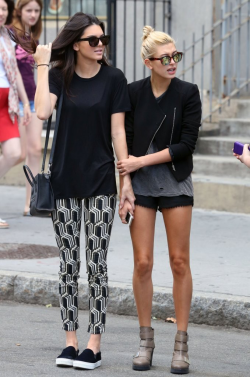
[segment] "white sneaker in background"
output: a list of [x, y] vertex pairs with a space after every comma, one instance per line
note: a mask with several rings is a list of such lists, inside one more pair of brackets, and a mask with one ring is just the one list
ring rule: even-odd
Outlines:
[[5, 229], [9, 228], [9, 224], [4, 220], [0, 218], [0, 229]]

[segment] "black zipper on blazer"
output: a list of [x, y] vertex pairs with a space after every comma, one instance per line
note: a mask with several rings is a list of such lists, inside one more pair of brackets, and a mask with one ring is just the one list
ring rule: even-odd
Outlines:
[[[161, 127], [166, 117], [166, 115], [164, 115], [164, 117], [159, 126], [155, 132], [152, 139], [151, 140], [146, 153], [145, 156], [146, 156], [152, 143], [152, 140], [153, 142], [155, 136]], [[140, 169], [136, 170], [137, 172], [142, 168], [138, 168]]]
[[[176, 108], [175, 106], [174, 111], [173, 122], [171, 135], [170, 144], [169, 146], [171, 146], [173, 133], [174, 129], [175, 121], [176, 112]], [[175, 166], [172, 160], [172, 167], [173, 171], [176, 171]]]
[[166, 115], [165, 115], [159, 126], [155, 132], [152, 139], [151, 140], [146, 153], [145, 155], [147, 155], [148, 152], [153, 141], [155, 137], [155, 136], [161, 127], [166, 117]]

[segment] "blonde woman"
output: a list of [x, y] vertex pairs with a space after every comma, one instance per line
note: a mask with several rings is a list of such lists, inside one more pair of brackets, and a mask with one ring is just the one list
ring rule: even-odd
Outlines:
[[[151, 316], [153, 291], [152, 278], [154, 233], [156, 214], [158, 209], [162, 214], [167, 236], [170, 262], [173, 276], [173, 294], [177, 324], [177, 333], [175, 338], [174, 351], [171, 367], [171, 372], [175, 374], [189, 374], [188, 339], [187, 331], [192, 293], [192, 280], [189, 261], [189, 245], [193, 198], [193, 189], [191, 175], [193, 167], [192, 156], [197, 140], [201, 117], [201, 103], [197, 85], [182, 81], [175, 77], [178, 63], [182, 58], [182, 53], [177, 50], [174, 40], [169, 35], [155, 30], [149, 26], [145, 26], [143, 30], [143, 40], [141, 50], [142, 61], [151, 72], [151, 76], [128, 85], [132, 109], [126, 116], [126, 129], [129, 158], [118, 162], [117, 166], [121, 176], [132, 173], [132, 184], [136, 199], [135, 206], [134, 220], [131, 226], [131, 234], [134, 252], [134, 266], [133, 285], [140, 327], [140, 349], [133, 359], [133, 370], [148, 370], [152, 364], [153, 352], [155, 347], [154, 338], [154, 331], [151, 326]], [[125, 204], [119, 215], [124, 219], [127, 212], [131, 209], [129, 203]]]
[[[19, 129], [21, 140], [22, 153], [20, 160], [22, 161], [26, 159], [27, 164], [35, 175], [39, 172], [41, 156], [41, 140], [42, 126], [43, 122], [37, 117], [34, 104], [34, 100], [36, 88], [34, 77], [34, 66], [35, 62], [32, 56], [26, 53], [26, 52], [20, 45], [16, 45], [16, 57], [19, 70], [22, 76], [26, 92], [28, 96], [28, 102], [32, 114], [31, 121], [26, 127], [23, 127], [24, 123], [24, 105], [22, 101], [19, 102], [19, 111], [20, 115], [19, 122]], [[42, 30], [42, 26], [41, 13], [43, 4], [41, 0], [17, 0], [12, 26], [21, 37], [22, 37], [25, 31], [27, 36], [30, 32], [32, 38], [38, 43]], [[31, 186], [27, 181], [26, 186], [26, 196], [23, 214], [25, 216], [29, 215], [29, 208], [31, 192]]]

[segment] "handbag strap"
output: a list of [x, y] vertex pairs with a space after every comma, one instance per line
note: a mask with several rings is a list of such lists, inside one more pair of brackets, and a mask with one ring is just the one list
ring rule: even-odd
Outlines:
[[[58, 131], [60, 118], [62, 106], [63, 98], [63, 87], [62, 90], [59, 100], [56, 116], [56, 121], [55, 126], [53, 139], [51, 151], [49, 160], [48, 173], [49, 174], [50, 174], [50, 170], [53, 160], [56, 142]], [[44, 173], [45, 164], [46, 158], [50, 131], [51, 129], [52, 113], [48, 120], [45, 143], [43, 157], [42, 167], [41, 172]]]
[[43, 157], [41, 172], [44, 173], [45, 163], [47, 152], [48, 145], [49, 139], [50, 129], [51, 129], [52, 113], [48, 120], [46, 135], [44, 150]]
[[34, 182], [35, 184], [35, 179], [30, 169], [27, 165], [24, 165], [23, 168], [25, 174], [28, 181], [33, 188]]
[[62, 107], [63, 99], [63, 90], [64, 88], [62, 86], [62, 91], [60, 96], [57, 111], [56, 118], [56, 122], [55, 126], [54, 133], [53, 141], [50, 155], [49, 164], [49, 172], [50, 174], [50, 169], [52, 165], [53, 161], [54, 154], [55, 150], [56, 143], [58, 132], [60, 119]]

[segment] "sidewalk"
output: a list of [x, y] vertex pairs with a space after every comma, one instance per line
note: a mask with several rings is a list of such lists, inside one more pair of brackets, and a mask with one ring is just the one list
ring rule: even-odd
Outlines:
[[[96, 370], [75, 370], [71, 368], [58, 368], [55, 364], [55, 359], [60, 353], [64, 345], [64, 333], [61, 329], [59, 308], [47, 308], [43, 306], [18, 304], [12, 302], [0, 301], [1, 316], [0, 343], [0, 354], [1, 376], [6, 377], [38, 377], [42, 376], [57, 377], [93, 376], [108, 377], [169, 377], [174, 375], [170, 374], [170, 367], [176, 326], [159, 320], [153, 321], [152, 325], [155, 330], [155, 348], [152, 367], [150, 371], [140, 373], [132, 370], [132, 356], [137, 352], [139, 343], [138, 322], [136, 317], [108, 315], [106, 330], [102, 337], [102, 366]], [[189, 325], [189, 355], [191, 364], [189, 377], [249, 377], [249, 354], [250, 332], [241, 330], [229, 329], [218, 327]], [[86, 346], [89, 335], [87, 334], [88, 312], [80, 311], [79, 316], [80, 328], [78, 332], [79, 347], [81, 352]]]
[[[191, 264], [193, 279], [194, 291], [190, 321], [194, 323], [203, 323], [213, 325], [229, 325], [244, 329], [250, 329], [250, 259], [249, 244], [250, 215], [206, 211], [194, 209], [191, 236]], [[58, 305], [57, 285], [58, 273], [58, 257], [42, 259], [0, 259], [0, 299], [11, 299], [28, 303], [33, 303]], [[25, 192], [24, 188], [10, 186], [0, 186], [0, 216], [9, 222], [11, 228], [0, 231], [0, 245], [4, 243], [33, 244], [41, 245], [56, 246], [51, 220], [22, 216]], [[122, 224], [116, 215], [111, 239], [108, 258], [110, 291], [109, 311], [118, 314], [136, 314], [131, 285], [133, 266], [132, 247], [128, 227]], [[172, 285], [172, 276], [168, 260], [168, 252], [165, 231], [160, 212], [158, 213], [156, 226], [155, 249], [155, 261], [153, 274], [154, 288], [154, 304], [153, 315], [159, 318], [163, 318], [174, 315], [173, 301], [171, 293]], [[82, 261], [80, 285], [80, 293], [83, 297], [82, 302], [82, 308], [86, 308], [87, 286], [85, 267], [84, 234], [82, 233], [81, 253]]]

